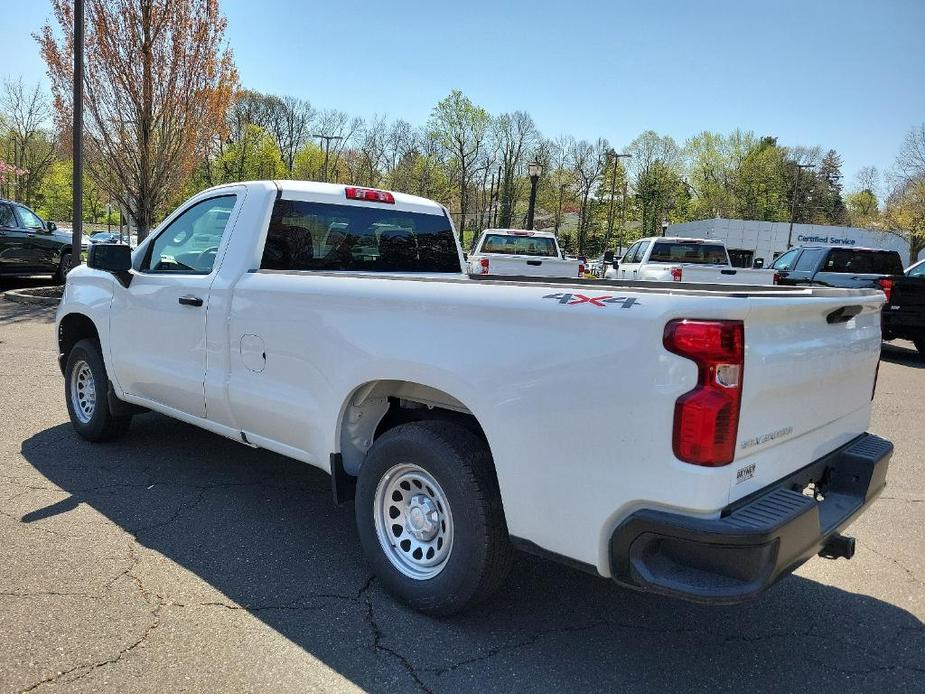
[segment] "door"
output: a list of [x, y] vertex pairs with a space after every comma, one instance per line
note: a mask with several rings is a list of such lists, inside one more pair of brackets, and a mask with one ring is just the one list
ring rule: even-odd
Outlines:
[[23, 270], [26, 236], [19, 227], [19, 222], [13, 210], [13, 206], [7, 203], [0, 202], [0, 272], [14, 273]]
[[31, 210], [21, 205], [16, 205], [15, 210], [19, 218], [20, 226], [24, 234], [24, 247], [25, 263], [32, 269], [41, 271], [56, 270], [58, 262], [57, 252], [61, 245], [55, 242], [47, 228], [46, 224]]
[[821, 262], [828, 251], [826, 248], [805, 248], [799, 256], [789, 273], [788, 278], [788, 284], [799, 285], [809, 285], [814, 284], [813, 279]]
[[110, 316], [111, 360], [117, 381], [125, 392], [201, 418], [206, 415], [204, 380], [207, 362], [205, 331], [210, 288], [216, 271], [216, 260], [229, 233], [229, 221], [238, 196], [225, 194], [196, 202], [185, 209], [147, 245], [129, 288], [115, 284]]
[[792, 285], [796, 282], [790, 279], [790, 274], [796, 264], [801, 249], [797, 248], [787, 251], [778, 257], [774, 262], [771, 267], [778, 272], [780, 285]]
[[633, 264], [637, 255], [637, 252], [640, 246], [640, 242], [636, 242], [625, 253], [618, 266], [621, 279], [630, 279], [632, 278], [635, 266]]

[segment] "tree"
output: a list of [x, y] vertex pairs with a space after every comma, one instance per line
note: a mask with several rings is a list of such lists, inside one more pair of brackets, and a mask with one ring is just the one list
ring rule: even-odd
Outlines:
[[909, 263], [917, 262], [920, 251], [925, 250], [925, 175], [901, 181], [887, 199], [884, 214], [884, 222], [886, 226], [884, 232], [898, 236], [909, 244]]
[[[238, 79], [230, 50], [223, 46], [226, 22], [214, 0], [87, 0], [85, 95], [87, 152], [87, 169], [93, 179], [127, 210], [137, 225], [139, 239], [145, 238], [163, 204], [185, 183], [195, 164], [207, 154], [207, 147], [223, 123]], [[36, 37], [48, 68], [59, 128], [67, 134], [71, 120], [71, 106], [73, 26], [73, 0], [51, 0], [57, 29], [47, 23]]]
[[0, 108], [5, 115], [0, 133], [6, 149], [4, 157], [16, 171], [15, 184], [7, 194], [28, 205], [35, 205], [40, 183], [55, 159], [56, 151], [55, 137], [47, 130], [52, 114], [51, 104], [38, 84], [29, 90], [21, 79], [15, 80], [8, 79], [4, 82]]
[[572, 154], [573, 168], [577, 185], [580, 204], [579, 224], [577, 234], [577, 245], [579, 254], [583, 253], [591, 221], [591, 195], [596, 190], [605, 169], [609, 145], [605, 139], [599, 139], [593, 144], [583, 140], [573, 145]]
[[642, 231], [643, 235], [655, 235], [659, 233], [662, 219], [668, 217], [671, 212], [681, 186], [682, 154], [675, 141], [669, 136], [660, 136], [652, 130], [640, 134], [627, 148], [627, 152], [634, 156], [629, 161], [629, 167], [635, 174], [636, 197], [640, 208]]
[[488, 114], [484, 109], [475, 105], [459, 90], [454, 90], [435, 106], [430, 117], [429, 128], [435, 140], [439, 144], [448, 160], [449, 166], [458, 187], [459, 211], [459, 240], [464, 243], [464, 235], [466, 215], [469, 199], [469, 191], [478, 168], [479, 160], [482, 154], [490, 121]]
[[534, 149], [538, 135], [533, 119], [526, 112], [516, 111], [510, 114], [505, 113], [492, 120], [492, 133], [498, 150], [501, 169], [501, 178], [499, 184], [499, 218], [498, 225], [503, 228], [511, 228], [515, 208], [523, 192], [523, 173], [526, 162], [526, 154]]

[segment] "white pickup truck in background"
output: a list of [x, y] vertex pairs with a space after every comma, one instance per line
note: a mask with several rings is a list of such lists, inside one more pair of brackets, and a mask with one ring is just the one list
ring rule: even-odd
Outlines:
[[[549, 556], [640, 590], [707, 602], [734, 602], [751, 598], [813, 556], [851, 557], [854, 541], [840, 534], [883, 490], [892, 444], [867, 433], [880, 350], [881, 291], [810, 287], [742, 287], [688, 284], [662, 285], [600, 280], [480, 277], [467, 275], [451, 219], [442, 205], [410, 195], [332, 184], [266, 181], [224, 185], [204, 191], [180, 206], [141, 245], [92, 244], [86, 265], [70, 271], [57, 315], [58, 350], [68, 411], [76, 433], [93, 442], [126, 434], [134, 415], [150, 409], [253, 447], [264, 448], [329, 472], [336, 501], [352, 501], [361, 545], [382, 585], [413, 607], [432, 614], [451, 614], [489, 596], [505, 580], [515, 547]], [[638, 396], [618, 399], [611, 388], [575, 388], [575, 383], [611, 384]]]
[[728, 284], [771, 285], [777, 283], [776, 273], [772, 270], [732, 267], [726, 247], [721, 241], [675, 237], [650, 237], [641, 239], [629, 247], [620, 262], [608, 268], [604, 278], [616, 279]]
[[551, 232], [545, 232], [509, 229], [487, 229], [482, 232], [468, 260], [469, 274], [481, 275], [574, 278], [584, 276], [585, 266], [581, 261], [564, 259], [555, 234]]

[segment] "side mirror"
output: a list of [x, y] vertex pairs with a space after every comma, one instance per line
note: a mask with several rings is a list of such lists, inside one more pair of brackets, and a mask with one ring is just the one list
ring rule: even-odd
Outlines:
[[132, 276], [129, 271], [132, 265], [131, 249], [128, 245], [111, 243], [97, 243], [89, 245], [87, 260], [87, 266], [90, 268], [112, 273], [124, 287], [128, 287], [131, 282]]
[[614, 253], [612, 250], [604, 251], [603, 258], [603, 263], [612, 263], [614, 260]]
[[762, 269], [764, 266], [764, 259], [762, 258], [758, 258], [754, 260], [753, 267], [757, 269]]
[[47, 221], [49, 222], [46, 222], [46, 227], [48, 232], [53, 232], [57, 230], [57, 226], [55, 222], [51, 221]]

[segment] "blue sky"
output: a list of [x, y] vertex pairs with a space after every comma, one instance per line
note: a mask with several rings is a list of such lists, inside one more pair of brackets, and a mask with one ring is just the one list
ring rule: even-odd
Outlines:
[[[704, 129], [727, 132], [737, 127], [778, 136], [783, 144], [834, 147], [843, 157], [847, 184], [862, 165], [889, 167], [908, 128], [925, 120], [925, 0], [735, 0], [569, 1], [361, 2], [319, 3], [296, 0], [222, 0], [229, 23], [228, 37], [245, 87], [304, 97], [320, 108], [334, 107], [362, 116], [381, 114], [422, 123], [435, 102], [457, 87], [492, 113], [521, 109], [529, 111], [545, 135], [567, 133], [586, 138], [605, 136], [618, 148], [647, 128], [682, 140]], [[29, 81], [44, 79], [44, 68], [31, 35], [51, 12], [44, 0], [4, 0], [3, 21], [0, 25], [0, 76], [23, 76]]]

